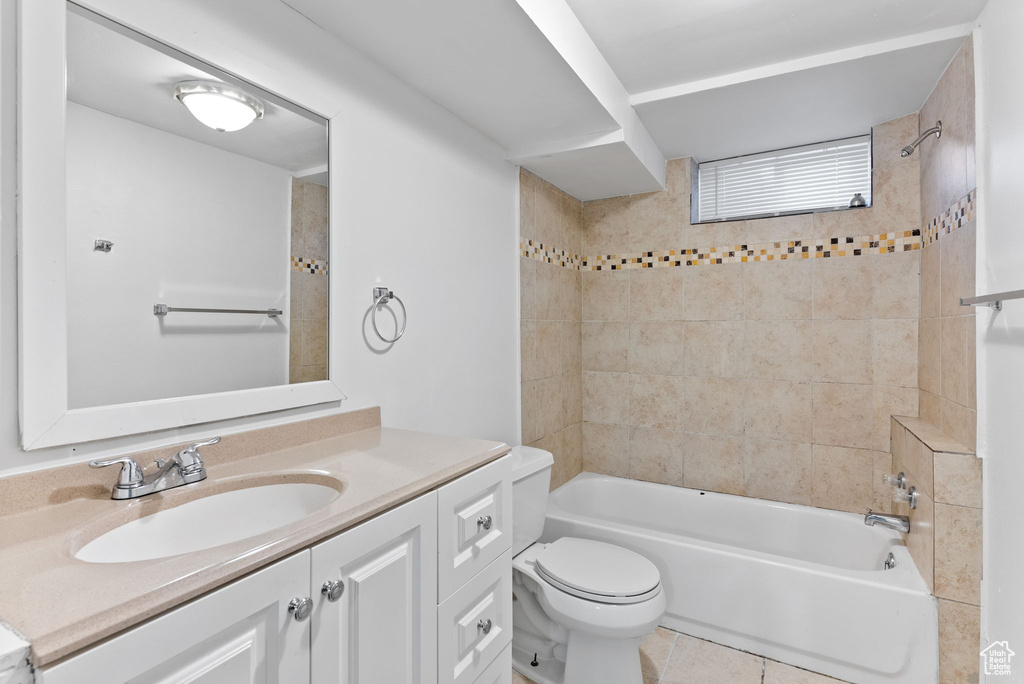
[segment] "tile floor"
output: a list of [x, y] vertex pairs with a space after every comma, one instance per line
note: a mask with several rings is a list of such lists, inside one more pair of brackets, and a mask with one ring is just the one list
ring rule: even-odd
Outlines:
[[[641, 659], [645, 684], [841, 684], [839, 680], [803, 670], [758, 656], [659, 627], [641, 646]], [[512, 680], [513, 684], [533, 684], [530, 680], [514, 672]], [[595, 684], [616, 684], [611, 682]]]

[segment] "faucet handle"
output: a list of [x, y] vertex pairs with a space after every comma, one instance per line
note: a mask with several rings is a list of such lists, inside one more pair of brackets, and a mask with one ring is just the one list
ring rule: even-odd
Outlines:
[[899, 472], [897, 475], [885, 474], [882, 477], [883, 484], [899, 489], [906, 489], [907, 479], [904, 472]]
[[213, 445], [221, 441], [221, 437], [219, 436], [207, 440], [190, 444], [188, 447], [178, 452], [176, 457], [181, 465], [183, 472], [194, 472], [203, 470], [204, 464], [201, 456], [198, 450], [201, 447]]
[[130, 457], [122, 457], [106, 460], [94, 460], [89, 462], [90, 467], [95, 468], [100, 468], [118, 464], [123, 465], [118, 477], [117, 488], [126, 488], [137, 487], [143, 483], [143, 478], [142, 469], [134, 458]]

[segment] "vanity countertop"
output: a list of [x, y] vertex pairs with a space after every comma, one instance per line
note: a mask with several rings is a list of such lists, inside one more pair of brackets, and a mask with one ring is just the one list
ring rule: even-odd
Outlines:
[[[510, 449], [504, 444], [379, 427], [379, 413], [375, 413], [377, 425], [296, 445], [243, 457], [217, 458], [217, 446], [206, 449], [208, 479], [127, 502], [108, 498], [118, 467], [91, 472], [86, 463], [58, 470], [81, 469], [82, 483], [64, 481], [50, 492], [50, 503], [11, 511], [0, 503], [0, 621], [10, 625], [31, 642], [34, 665], [44, 666], [248, 573], [364, 521], [504, 455]], [[73, 555], [91, 539], [130, 520], [213, 493], [254, 486], [296, 481], [317, 482], [343, 489], [341, 495], [323, 509], [290, 525], [227, 545], [167, 558], [126, 563], [94, 564], [77, 560]], [[260, 433], [224, 437], [224, 455], [236, 450]], [[96, 472], [104, 472], [105, 486], [94, 485]]]

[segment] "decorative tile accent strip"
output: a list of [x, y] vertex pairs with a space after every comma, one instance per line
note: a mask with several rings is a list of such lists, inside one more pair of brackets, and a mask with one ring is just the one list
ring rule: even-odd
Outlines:
[[977, 204], [977, 189], [975, 188], [939, 216], [930, 220], [926, 226], [926, 231], [923, 244], [927, 245], [937, 241], [942, 235], [946, 235], [969, 223], [976, 216]]
[[521, 256], [541, 261], [545, 263], [554, 264], [575, 270], [580, 270], [581, 256], [532, 240], [527, 240], [520, 243], [520, 250]]
[[328, 275], [328, 261], [292, 256], [291, 259], [291, 270], [301, 272], [317, 275]]
[[869, 236], [828, 238], [788, 241], [696, 249], [658, 251], [589, 257], [583, 257], [582, 270], [589, 271], [616, 270], [702, 265], [797, 259], [855, 256], [890, 253], [917, 250], [921, 248], [921, 230], [917, 229]]

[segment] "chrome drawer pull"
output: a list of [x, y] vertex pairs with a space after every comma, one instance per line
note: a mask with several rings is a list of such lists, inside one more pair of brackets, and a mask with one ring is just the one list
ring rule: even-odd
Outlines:
[[344, 592], [344, 582], [341, 580], [329, 580], [323, 583], [321, 590], [322, 595], [326, 597], [329, 602], [334, 602], [339, 601]]
[[310, 597], [300, 598], [296, 597], [291, 600], [288, 605], [288, 610], [295, 620], [301, 622], [309, 618], [313, 609], [313, 601]]
[[492, 621], [489, 619], [480, 619], [477, 624], [478, 629], [482, 631], [486, 635], [491, 631], [492, 625]]
[[492, 526], [492, 517], [489, 515], [482, 515], [477, 519], [478, 526], [482, 527], [486, 530], [490, 530]]

